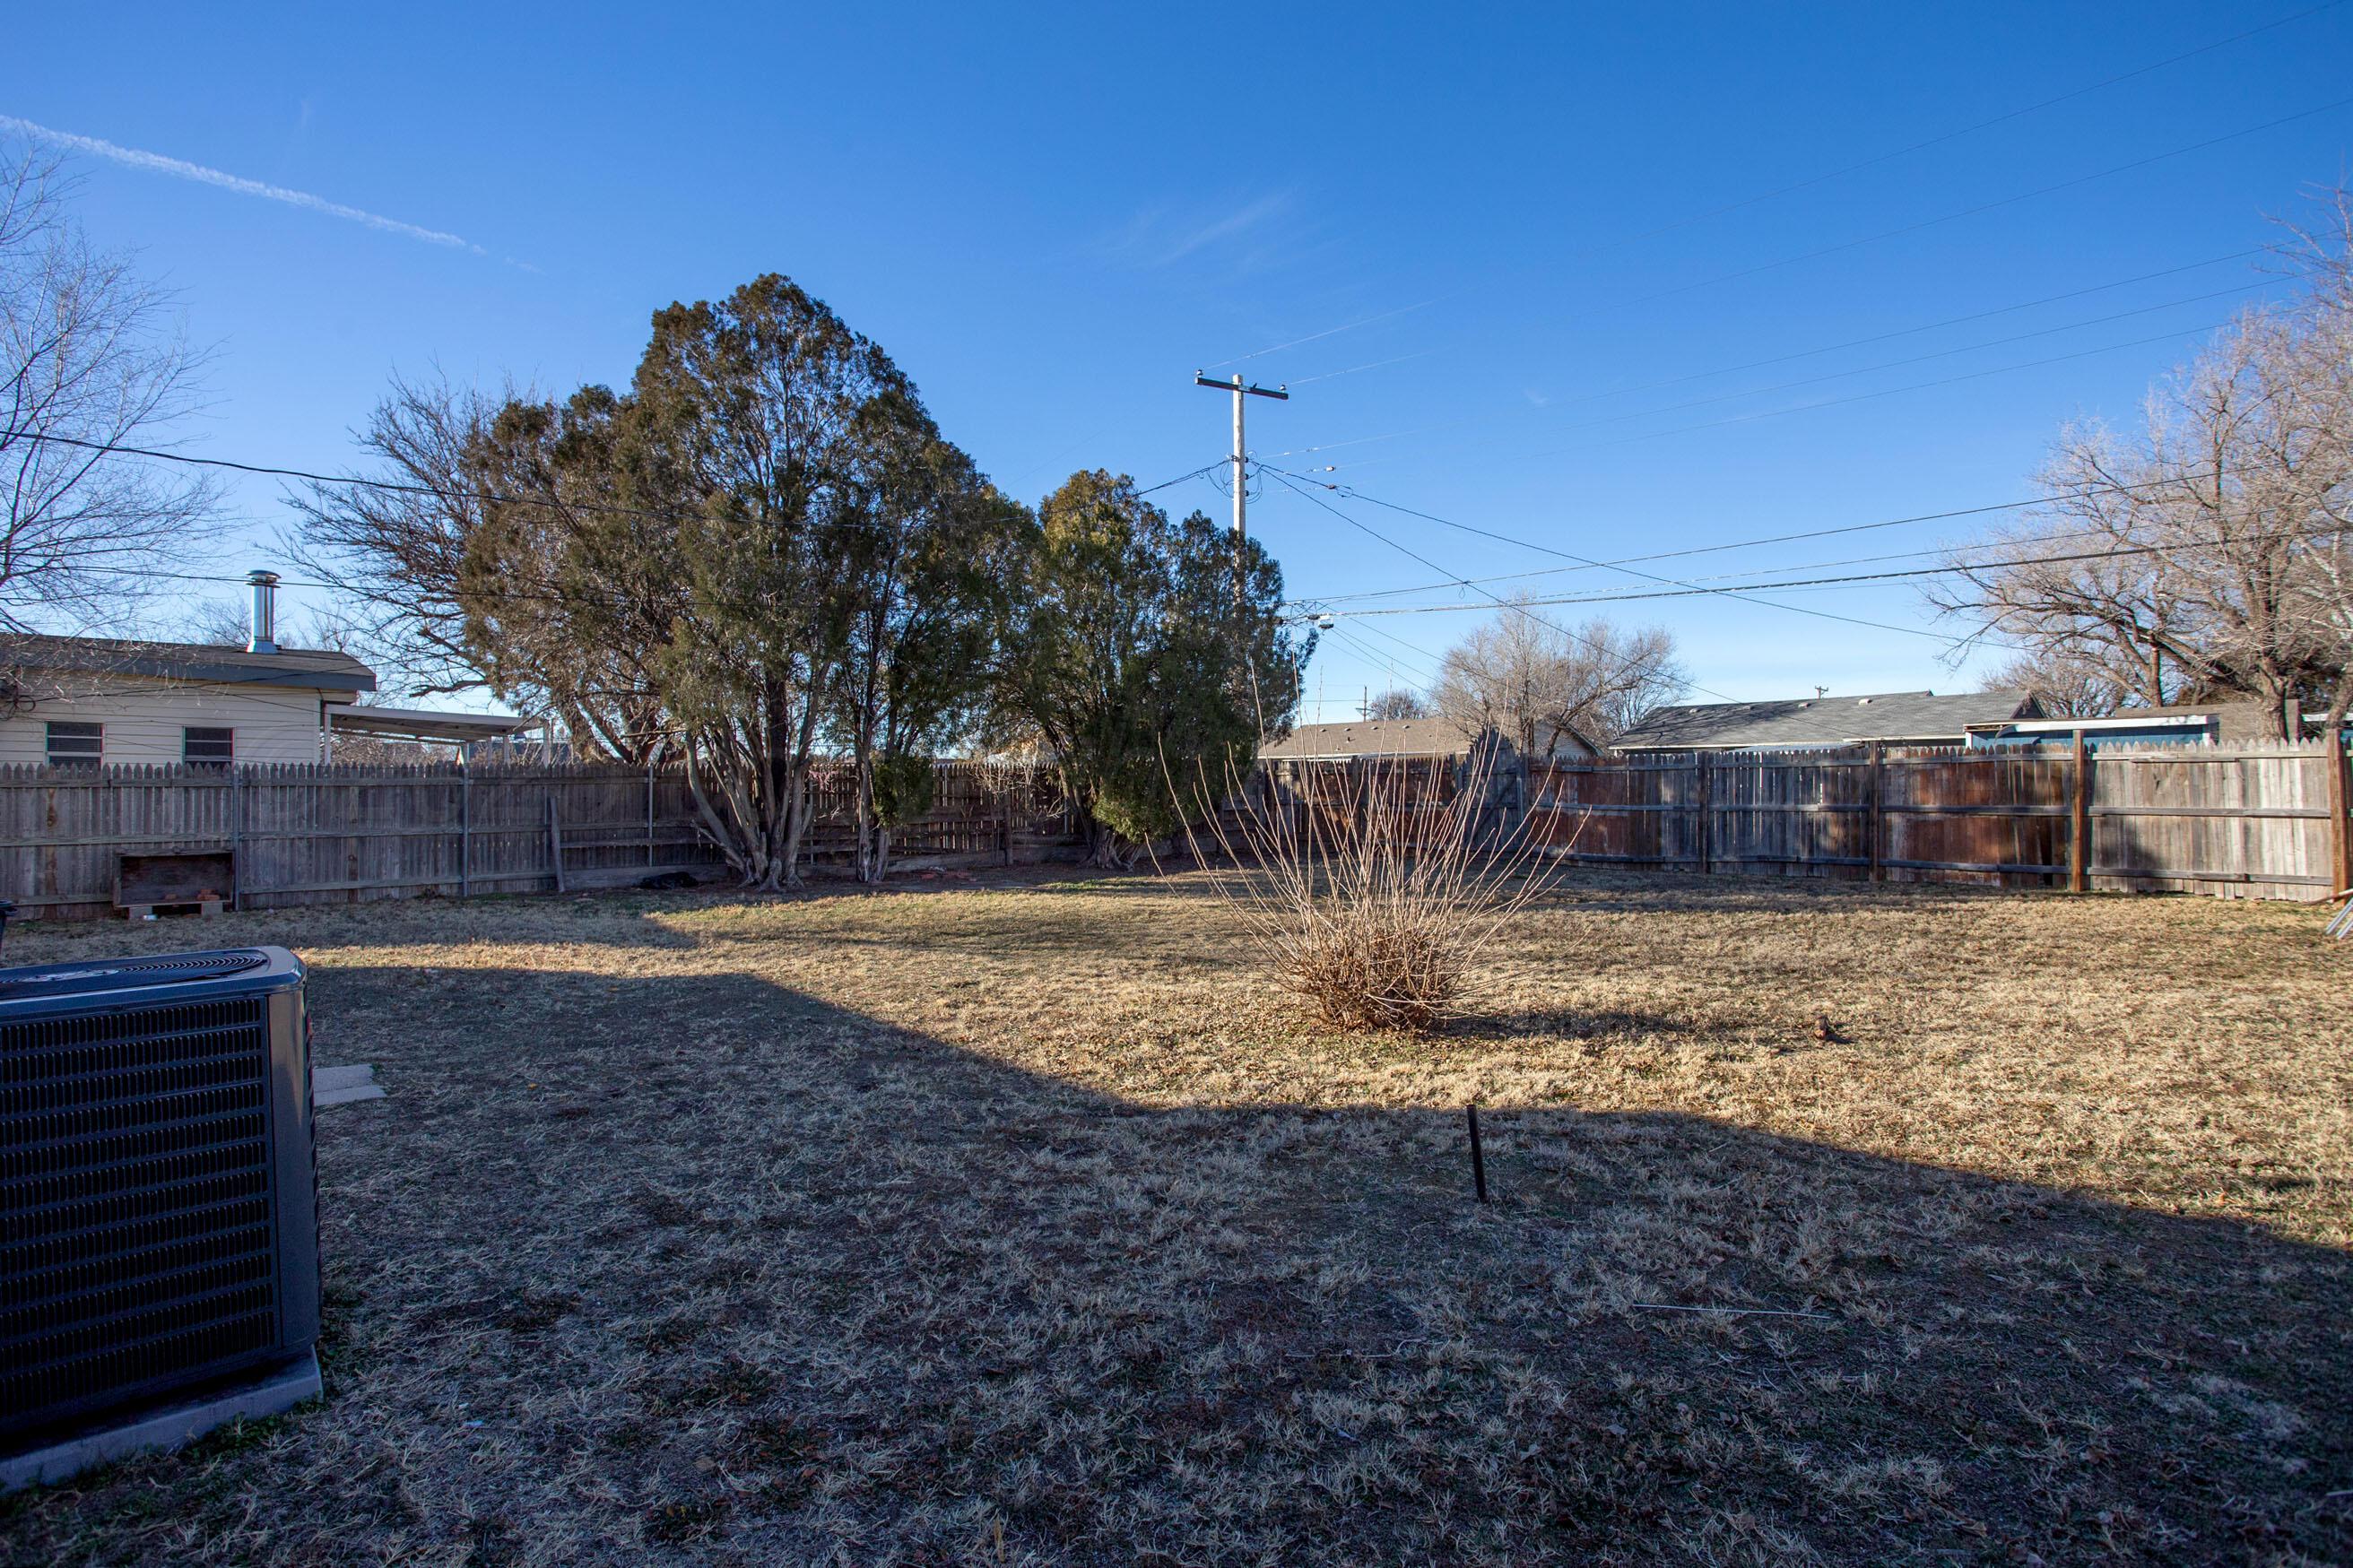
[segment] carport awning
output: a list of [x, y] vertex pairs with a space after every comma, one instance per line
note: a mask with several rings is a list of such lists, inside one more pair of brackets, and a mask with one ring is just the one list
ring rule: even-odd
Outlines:
[[494, 739], [541, 727], [543, 720], [508, 715], [355, 706], [330, 708], [327, 714], [332, 732], [420, 741], [467, 742]]

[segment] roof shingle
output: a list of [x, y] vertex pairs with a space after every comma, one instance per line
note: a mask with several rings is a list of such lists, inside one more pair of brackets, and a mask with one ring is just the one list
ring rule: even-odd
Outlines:
[[0, 634], [0, 667], [90, 674], [132, 675], [210, 684], [241, 684], [357, 692], [375, 689], [374, 670], [355, 658], [337, 651], [283, 648], [275, 653], [259, 653], [233, 647], [26, 634]]
[[1662, 709], [1616, 740], [1617, 750], [1735, 750], [1829, 746], [1871, 741], [1961, 744], [1968, 726], [2030, 716], [2037, 709], [2031, 693], [2021, 689], [1941, 696], [1926, 691], [1747, 702], [1681, 705]]

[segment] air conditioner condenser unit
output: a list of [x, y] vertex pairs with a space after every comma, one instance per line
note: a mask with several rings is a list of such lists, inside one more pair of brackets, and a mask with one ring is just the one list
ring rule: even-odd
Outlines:
[[142, 1448], [171, 1447], [233, 1416], [267, 1414], [316, 1394], [320, 1294], [311, 1078], [301, 963], [283, 948], [256, 948], [0, 969], [0, 1489], [49, 1480]]

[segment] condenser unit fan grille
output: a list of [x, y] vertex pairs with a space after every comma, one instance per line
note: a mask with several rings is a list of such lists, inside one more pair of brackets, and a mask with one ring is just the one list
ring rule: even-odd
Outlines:
[[280, 1333], [269, 1094], [270, 1045], [266, 996], [253, 995], [0, 1025], [0, 1431], [12, 1412], [58, 1412], [133, 1396], [149, 1385], [235, 1369], [272, 1348]]

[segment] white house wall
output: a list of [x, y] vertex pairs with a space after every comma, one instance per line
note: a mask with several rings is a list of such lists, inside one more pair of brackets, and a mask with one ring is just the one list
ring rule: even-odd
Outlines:
[[196, 684], [124, 675], [91, 678], [90, 688], [67, 695], [37, 699], [29, 708], [0, 721], [0, 763], [46, 762], [46, 725], [50, 720], [102, 723], [104, 764], [180, 763], [185, 726], [227, 727], [234, 731], [234, 756], [238, 763], [315, 763], [320, 761], [322, 690], [318, 689]]

